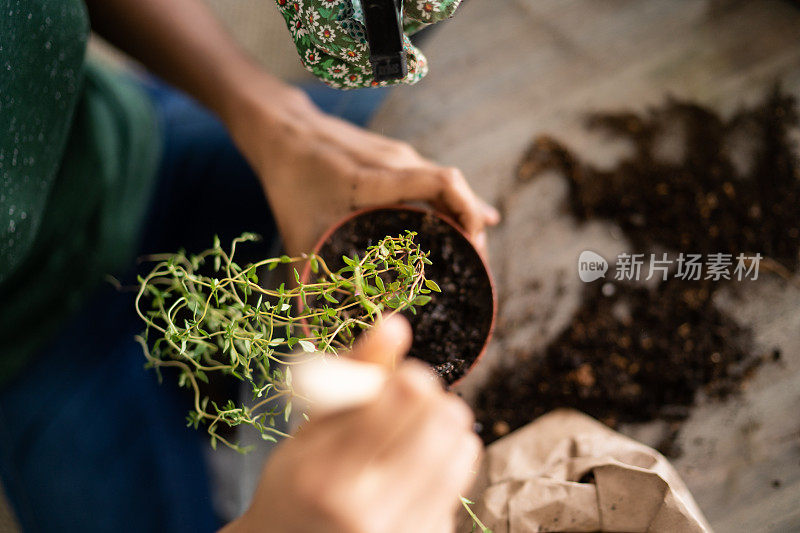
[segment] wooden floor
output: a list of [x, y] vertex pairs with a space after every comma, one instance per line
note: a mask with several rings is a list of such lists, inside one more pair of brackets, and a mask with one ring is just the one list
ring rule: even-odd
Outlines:
[[[500, 320], [509, 333], [495, 341], [484, 362], [461, 389], [468, 399], [493, 365], [517, 347], [541, 348], [564, 327], [579, 304], [580, 283], [574, 269], [580, 250], [591, 249], [611, 258], [629, 246], [612, 226], [597, 222], [580, 226], [561, 209], [566, 184], [560, 176], [548, 175], [518, 189], [512, 186], [513, 168], [535, 133], [553, 133], [598, 165], [613, 161], [627, 147], [605, 144], [587, 135], [580, 123], [585, 111], [643, 107], [661, 102], [669, 94], [696, 99], [726, 112], [743, 103], [755, 101], [778, 79], [788, 91], [800, 95], [800, 8], [786, 1], [627, 0], [467, 0], [457, 17], [439, 29], [425, 46], [432, 72], [417, 87], [397, 89], [372, 125], [374, 129], [408, 141], [435, 160], [461, 167], [480, 194], [507, 207], [505, 222], [491, 235], [492, 264], [499, 282], [501, 301]], [[800, 531], [800, 290], [782, 280], [762, 275], [762, 280], [732, 292], [720, 291], [717, 303], [754, 330], [761, 349], [781, 348], [782, 361], [762, 367], [739, 398], [723, 403], [700, 401], [678, 438], [685, 454], [675, 463], [717, 532]], [[656, 423], [626, 428], [625, 432], [651, 444], [665, 431]]]

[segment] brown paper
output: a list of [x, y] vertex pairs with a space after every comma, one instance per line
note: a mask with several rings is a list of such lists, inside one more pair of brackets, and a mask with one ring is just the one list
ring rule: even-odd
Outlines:
[[[711, 532], [710, 528], [690, 493], [670, 463], [658, 452], [612, 430], [578, 411], [562, 409], [551, 412], [489, 446], [473, 493], [478, 495], [474, 509], [478, 517], [495, 533], [521, 533], [545, 531], [605, 531], [641, 533]], [[471, 521], [465, 521], [459, 530], [471, 532]]]

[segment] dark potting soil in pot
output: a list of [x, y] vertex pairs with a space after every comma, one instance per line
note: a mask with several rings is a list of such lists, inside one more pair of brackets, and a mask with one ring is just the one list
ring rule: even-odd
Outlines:
[[[658, 246], [676, 252], [763, 255], [762, 270], [793, 271], [797, 270], [800, 236], [800, 164], [790, 132], [800, 124], [794, 98], [775, 90], [758, 106], [740, 110], [727, 120], [712, 110], [690, 102], [672, 100], [643, 114], [629, 113], [593, 114], [587, 125], [631, 144], [632, 152], [609, 171], [591, 166], [554, 138], [543, 136], [536, 139], [518, 168], [518, 184], [535, 178], [544, 170], [555, 170], [564, 175], [570, 187], [567, 209], [579, 220], [602, 218], [614, 221], [624, 232], [638, 253], [648, 253]], [[742, 390], [755, 367], [763, 361], [780, 359], [779, 349], [766, 354], [753, 353], [752, 334], [713, 306], [713, 295], [725, 282], [680, 280], [673, 277], [655, 287], [598, 281], [587, 286], [583, 303], [564, 332], [539, 354], [519, 354], [520, 364], [498, 369], [478, 395], [476, 412], [485, 442], [490, 442], [557, 407], [576, 407], [614, 427], [621, 423], [660, 419], [672, 422], [670, 434], [660, 447], [662, 452], [675, 456], [674, 438], [701, 388], [714, 399]], [[673, 132], [673, 153], [667, 158], [661, 152], [669, 132]], [[507, 333], [498, 327], [498, 342]]]
[[425, 266], [425, 276], [439, 284], [442, 293], [431, 293], [432, 300], [418, 310], [416, 315], [406, 312], [414, 333], [410, 355], [427, 363], [450, 385], [466, 372], [481, 352], [491, 327], [493, 312], [493, 296], [490, 282], [480, 257], [468, 241], [459, 233], [432, 213], [384, 209], [365, 213], [344, 223], [321, 247], [319, 254], [333, 271], [344, 266], [342, 256], [364, 255], [365, 250], [387, 236], [403, 235], [407, 229], [417, 233], [415, 241], [423, 251], [430, 252], [429, 258], [433, 264]]

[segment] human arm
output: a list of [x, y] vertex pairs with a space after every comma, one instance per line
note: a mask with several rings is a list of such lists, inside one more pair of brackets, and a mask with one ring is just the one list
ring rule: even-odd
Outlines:
[[456, 218], [480, 245], [485, 238], [484, 226], [498, 221], [497, 213], [474, 194], [459, 170], [439, 166], [423, 158], [409, 145], [367, 131], [322, 113], [301, 92], [265, 72], [242, 51], [199, 0], [87, 0], [93, 27], [102, 35], [171, 83], [185, 90], [217, 114], [227, 126], [239, 148], [258, 174], [289, 253], [294, 254], [309, 250], [325, 228], [355, 208], [402, 201], [424, 200]]

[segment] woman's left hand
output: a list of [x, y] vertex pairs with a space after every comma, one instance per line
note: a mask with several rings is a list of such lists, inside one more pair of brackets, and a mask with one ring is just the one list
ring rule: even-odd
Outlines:
[[267, 79], [262, 87], [252, 83], [226, 121], [238, 145], [260, 178], [288, 253], [292, 255], [310, 251], [325, 229], [353, 210], [376, 205], [413, 201], [424, 201], [458, 221], [480, 249], [485, 247], [485, 227], [499, 222], [499, 212], [474, 194], [459, 169], [440, 166], [424, 158], [409, 144], [378, 135], [321, 112], [301, 91]]

